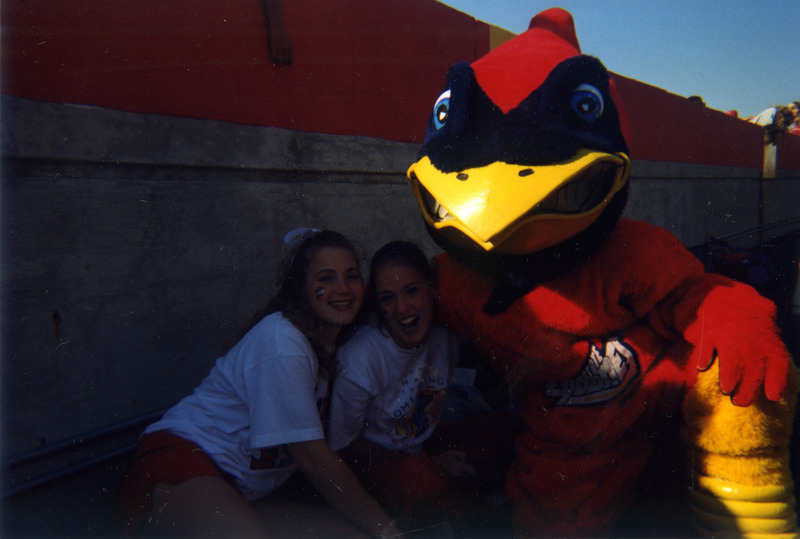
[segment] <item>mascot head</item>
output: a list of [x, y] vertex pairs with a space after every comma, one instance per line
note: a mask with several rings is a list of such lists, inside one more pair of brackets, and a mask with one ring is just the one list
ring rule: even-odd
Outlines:
[[516, 265], [530, 267], [537, 257], [560, 263], [556, 273], [565, 269], [564, 263], [573, 264], [607, 234], [617, 221], [626, 203], [630, 162], [622, 125], [626, 125], [619, 100], [605, 67], [595, 58], [581, 54], [570, 13], [556, 7], [533, 17], [529, 29], [471, 64], [460, 63], [450, 67], [445, 88], [435, 103], [418, 160], [408, 169], [408, 177], [432, 237], [450, 253], [473, 261], [500, 260], [525, 263]]

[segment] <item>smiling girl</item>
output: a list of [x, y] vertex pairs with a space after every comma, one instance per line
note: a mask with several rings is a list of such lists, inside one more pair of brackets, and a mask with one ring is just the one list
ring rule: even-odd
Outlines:
[[460, 345], [455, 336], [436, 323], [434, 271], [423, 252], [413, 243], [395, 241], [384, 246], [373, 256], [370, 273], [370, 293], [374, 296], [376, 311], [370, 322], [360, 326], [355, 335], [336, 353], [340, 364], [333, 387], [328, 438], [332, 449], [339, 451], [364, 486], [407, 528], [429, 525], [444, 520], [454, 521], [482, 505], [482, 495], [500, 487], [513, 454], [512, 440], [521, 427], [519, 417], [505, 414], [490, 414], [454, 424], [440, 424], [446, 393], [460, 356]]
[[265, 314], [215, 365], [206, 379], [189, 395], [164, 414], [161, 420], [147, 428], [124, 476], [121, 491], [121, 508], [128, 530], [157, 536], [268, 536], [268, 525], [250, 503], [274, 492], [299, 468], [328, 502], [370, 535], [389, 537], [399, 533], [385, 511], [364, 490], [341, 459], [328, 446], [324, 437], [321, 415], [325, 412], [335, 349], [342, 328], [353, 321], [362, 304], [364, 289], [354, 246], [337, 232], [301, 229], [287, 235], [286, 242], [295, 247], [276, 296], [270, 301]]

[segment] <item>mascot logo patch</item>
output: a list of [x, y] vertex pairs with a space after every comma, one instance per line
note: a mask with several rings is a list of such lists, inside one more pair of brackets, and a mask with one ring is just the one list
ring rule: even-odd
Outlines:
[[586, 365], [578, 376], [570, 380], [548, 382], [545, 387], [545, 396], [558, 399], [557, 406], [571, 406], [597, 404], [609, 401], [622, 393], [625, 389], [639, 374], [639, 366], [635, 351], [629, 345], [615, 338], [606, 341], [603, 350], [592, 344]]

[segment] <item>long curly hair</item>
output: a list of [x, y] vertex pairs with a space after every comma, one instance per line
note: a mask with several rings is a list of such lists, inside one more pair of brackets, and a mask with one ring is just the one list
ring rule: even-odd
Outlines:
[[[301, 331], [308, 340], [319, 360], [320, 376], [329, 378], [335, 371], [335, 348], [325, 344], [322, 338], [324, 327], [312, 309], [305, 290], [305, 286], [310, 264], [319, 249], [327, 247], [345, 249], [353, 254], [354, 259], [358, 262], [359, 258], [354, 244], [341, 233], [328, 230], [322, 230], [302, 240], [296, 248], [287, 253], [278, 272], [277, 292], [268, 302], [265, 308], [256, 313], [242, 335], [269, 314], [279, 312]], [[336, 345], [340, 344], [350, 332], [348, 326], [339, 332]]]

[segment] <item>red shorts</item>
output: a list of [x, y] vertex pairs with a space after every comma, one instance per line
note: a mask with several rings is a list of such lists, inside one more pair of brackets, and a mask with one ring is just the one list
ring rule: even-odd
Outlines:
[[215, 476], [231, 482], [232, 478], [221, 470], [210, 456], [205, 453], [197, 444], [165, 431], [159, 431], [145, 435], [141, 438], [134, 455], [123, 474], [120, 489], [120, 515], [127, 532], [134, 532], [149, 513], [152, 492], [157, 482], [163, 481], [175, 485], [192, 478], [203, 476]]
[[[415, 520], [420, 523], [450, 518], [450, 515], [465, 515], [478, 509], [482, 495], [502, 487], [514, 454], [514, 440], [524, 426], [519, 414], [497, 412], [472, 417], [453, 423], [440, 423], [420, 452], [410, 454], [386, 449], [360, 438], [339, 453], [364, 487], [395, 517]], [[438, 455], [450, 449], [462, 450], [466, 455], [466, 461], [476, 468], [477, 475], [457, 478], [447, 475], [441, 466], [432, 460], [431, 455]]]

